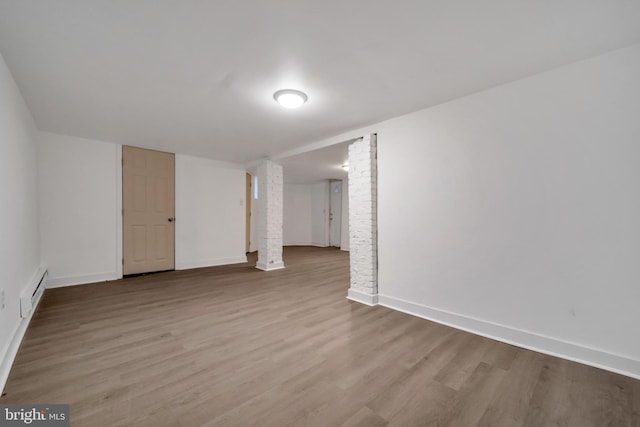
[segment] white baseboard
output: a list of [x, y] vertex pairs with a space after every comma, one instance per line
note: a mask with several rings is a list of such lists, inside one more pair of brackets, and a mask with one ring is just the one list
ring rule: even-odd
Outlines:
[[258, 262], [256, 265], [256, 269], [257, 268], [264, 271], [269, 271], [281, 269], [285, 268], [284, 264], [281, 260], [281, 262], [270, 264], [266, 264]]
[[182, 270], [198, 268], [210, 267], [224, 265], [243, 263], [247, 262], [246, 254], [242, 256], [236, 257], [221, 258], [202, 260], [196, 260], [176, 261], [176, 270]]
[[[640, 361], [578, 344], [491, 322], [418, 304], [389, 296], [379, 295], [377, 304], [399, 311], [489, 338], [509, 344], [577, 362], [635, 378], [640, 379]], [[350, 298], [357, 302], [355, 298]]]
[[0, 395], [3, 392], [14, 361], [30, 322], [44, 293], [39, 291], [28, 316], [21, 319], [13, 334], [5, 353], [0, 361]]
[[89, 275], [76, 276], [53, 278], [48, 278], [47, 283], [47, 288], [55, 288], [79, 285], [120, 279], [122, 278], [121, 274], [120, 277], [115, 271], [110, 273], [95, 274]]
[[[56, 288], [115, 280], [122, 279], [122, 276], [116, 272], [104, 273], [88, 275], [52, 278], [48, 278], [47, 284], [47, 288]], [[182, 270], [240, 263], [247, 263], [246, 255], [238, 257], [223, 258], [193, 261], [176, 261], [176, 270]]]
[[365, 305], [374, 306], [378, 304], [378, 294], [369, 294], [355, 289], [349, 288], [348, 290], [347, 299], [365, 304]]
[[347, 247], [341, 247], [339, 248], [343, 251], [347, 251], [348, 252], [351, 250]]
[[329, 247], [329, 245], [325, 244], [319, 244], [311, 242], [288, 242], [283, 244], [283, 246], [303, 246], [322, 247]]

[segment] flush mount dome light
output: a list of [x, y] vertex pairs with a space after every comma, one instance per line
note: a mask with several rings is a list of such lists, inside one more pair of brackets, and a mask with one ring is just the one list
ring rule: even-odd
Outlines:
[[306, 94], [300, 91], [292, 89], [284, 89], [278, 91], [274, 93], [274, 99], [282, 106], [290, 109], [297, 108], [301, 106], [306, 102], [308, 98]]

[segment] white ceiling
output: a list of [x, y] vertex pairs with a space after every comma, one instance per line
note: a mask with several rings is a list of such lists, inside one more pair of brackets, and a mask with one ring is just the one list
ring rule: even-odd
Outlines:
[[[640, 41], [640, 0], [519, 0], [325, 0], [321, 1], [281, 0], [135, 0], [0, 0], [0, 48], [41, 130], [243, 163], [286, 151], [312, 141], [432, 105]], [[271, 99], [274, 91], [283, 88], [298, 88], [308, 93], [310, 101], [300, 110], [284, 110]]]
[[347, 141], [342, 143], [336, 144], [315, 150], [277, 160], [277, 162], [283, 166], [284, 180], [287, 183], [302, 184], [308, 184], [327, 179], [347, 179], [348, 173], [341, 167], [348, 162], [348, 146], [352, 141]]

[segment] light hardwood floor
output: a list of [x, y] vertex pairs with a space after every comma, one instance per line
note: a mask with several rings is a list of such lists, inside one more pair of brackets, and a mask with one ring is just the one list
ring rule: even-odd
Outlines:
[[267, 273], [254, 269], [255, 259], [247, 264], [150, 275], [113, 282], [47, 290], [22, 344], [0, 403], [70, 403], [72, 426], [381, 426], [640, 426], [640, 381], [553, 357], [510, 346], [381, 307], [368, 307], [345, 299], [348, 283], [348, 254], [335, 249], [287, 248], [285, 252], [286, 269]]

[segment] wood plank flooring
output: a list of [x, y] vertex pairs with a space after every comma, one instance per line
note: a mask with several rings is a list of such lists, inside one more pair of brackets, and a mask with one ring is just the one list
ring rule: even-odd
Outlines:
[[285, 248], [286, 269], [267, 273], [254, 269], [255, 259], [246, 264], [157, 274], [105, 283], [47, 290], [24, 339], [0, 403], [70, 403], [72, 426], [494, 426], [640, 426], [640, 381], [494, 341], [381, 307], [368, 307], [345, 299], [349, 276], [348, 253], [324, 248]]

